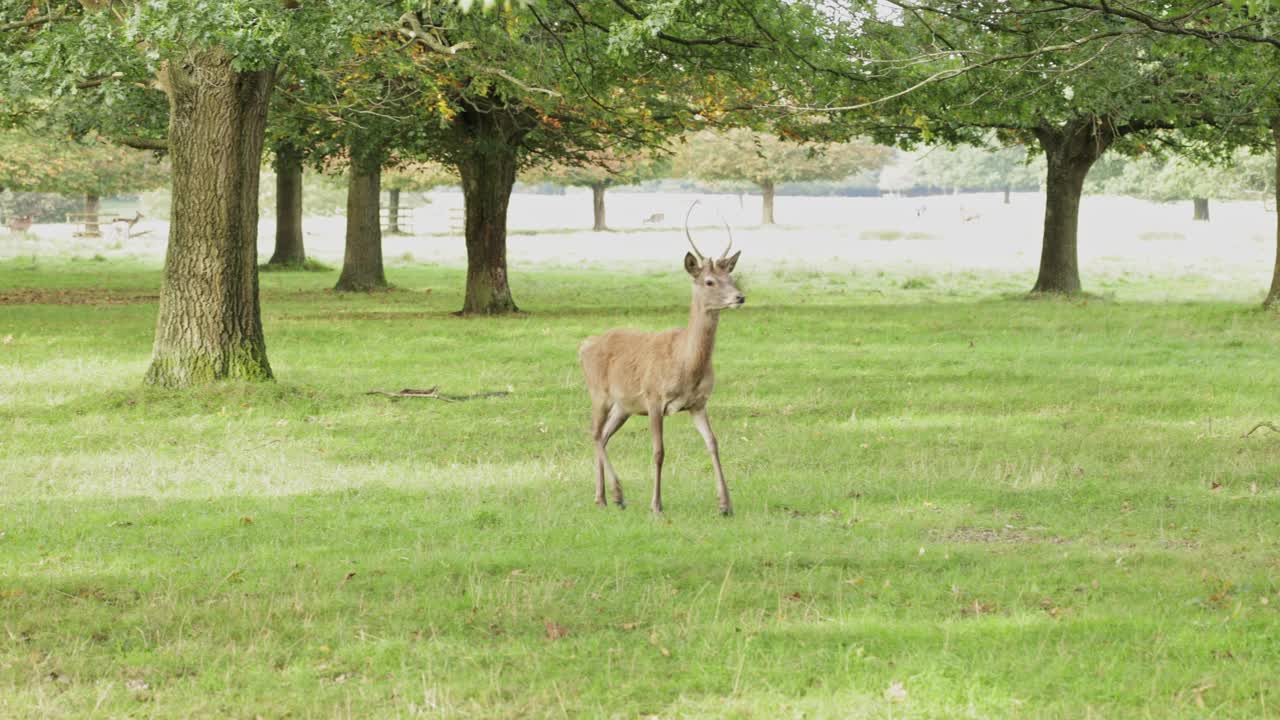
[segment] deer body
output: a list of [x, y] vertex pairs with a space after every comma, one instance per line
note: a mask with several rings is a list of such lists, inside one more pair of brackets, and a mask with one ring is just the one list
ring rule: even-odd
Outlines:
[[605, 474], [612, 480], [614, 499], [618, 507], [626, 507], [621, 485], [605, 451], [610, 438], [632, 415], [648, 416], [653, 437], [655, 480], [651, 509], [657, 514], [662, 512], [661, 487], [663, 457], [663, 418], [684, 411], [689, 412], [708, 449], [715, 470], [721, 513], [731, 514], [732, 508], [718, 453], [718, 445], [705, 410], [715, 384], [711, 361], [721, 309], [740, 307], [745, 301], [730, 276], [740, 254], [712, 259], [686, 253], [685, 268], [694, 282], [688, 327], [652, 333], [619, 328], [585, 340], [578, 351], [592, 402], [592, 434], [595, 447], [596, 503], [605, 506]]

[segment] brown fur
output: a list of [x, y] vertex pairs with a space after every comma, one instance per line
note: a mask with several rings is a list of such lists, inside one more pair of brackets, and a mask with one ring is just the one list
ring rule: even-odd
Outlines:
[[715, 383], [711, 361], [721, 309], [739, 307], [745, 301], [730, 277], [739, 255], [707, 261], [687, 253], [684, 265], [694, 284], [688, 327], [653, 333], [619, 328], [585, 340], [578, 351], [592, 401], [592, 432], [596, 453], [596, 503], [605, 505], [604, 480], [606, 472], [612, 480], [615, 502], [625, 508], [621, 484], [608, 459], [606, 448], [610, 437], [633, 415], [648, 416], [654, 443], [655, 483], [651, 507], [656, 514], [661, 512], [661, 473], [663, 458], [663, 417], [682, 411], [690, 412], [712, 458], [716, 474], [721, 513], [731, 514], [732, 508], [719, 459], [717, 442], [705, 410]]

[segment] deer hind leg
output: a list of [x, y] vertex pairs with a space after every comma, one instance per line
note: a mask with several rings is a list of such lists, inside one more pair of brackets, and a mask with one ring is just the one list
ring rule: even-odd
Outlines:
[[593, 443], [595, 479], [596, 483], [595, 502], [599, 507], [607, 506], [605, 492], [604, 461], [601, 446], [602, 436], [609, 409], [607, 402], [599, 401], [593, 401], [592, 408], [591, 427]]
[[663, 510], [661, 496], [662, 470], [664, 458], [663, 425], [664, 418], [661, 406], [649, 409], [650, 426], [653, 442], [653, 456], [655, 467], [655, 477], [651, 507], [652, 512], [660, 515]]
[[732, 506], [718, 451], [718, 442], [710, 424], [705, 407], [691, 412], [695, 427], [703, 438], [711, 458], [716, 476], [720, 513], [726, 516], [733, 515]]
[[608, 457], [606, 449], [610, 439], [627, 420], [630, 416], [617, 404], [611, 406], [596, 444], [599, 463], [612, 482], [614, 501], [620, 509], [625, 509], [625, 501], [620, 480]]

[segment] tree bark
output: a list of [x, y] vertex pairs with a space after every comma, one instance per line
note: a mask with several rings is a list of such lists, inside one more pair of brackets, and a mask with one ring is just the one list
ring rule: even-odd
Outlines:
[[101, 233], [98, 221], [98, 214], [100, 211], [100, 197], [95, 194], [86, 194], [84, 203], [85, 223], [85, 236], [92, 237], [100, 237]]
[[380, 193], [380, 161], [353, 158], [348, 173], [346, 243], [343, 269], [334, 290], [342, 292], [365, 292], [387, 288], [383, 264], [381, 226], [379, 213]]
[[519, 125], [521, 118], [502, 110], [487, 112], [469, 110], [460, 114], [456, 122], [466, 151], [458, 160], [465, 202], [465, 230], [468, 264], [463, 314], [504, 314], [518, 311], [509, 286], [506, 254], [507, 212], [517, 167], [517, 148], [523, 132]]
[[1193, 221], [1210, 221], [1210, 207], [1208, 198], [1193, 198]]
[[401, 231], [398, 223], [400, 204], [400, 189], [390, 189], [388, 192], [389, 199], [388, 210], [388, 232], [392, 234], [399, 234]]
[[1275, 190], [1277, 200], [1276, 213], [1277, 219], [1276, 240], [1277, 246], [1276, 257], [1273, 270], [1273, 277], [1269, 291], [1263, 303], [1263, 307], [1270, 308], [1280, 300], [1280, 114], [1271, 119], [1271, 129], [1273, 138], [1275, 157], [1275, 168], [1274, 172]]
[[273, 83], [273, 71], [237, 72], [228, 54], [216, 49], [192, 52], [180, 60], [172, 61], [159, 72], [170, 103], [168, 135], [173, 169], [171, 223], [152, 359], [145, 382], [166, 387], [181, 387], [223, 379], [269, 380], [271, 376], [260, 319], [257, 265], [257, 240], [259, 172], [268, 106]]
[[595, 183], [590, 186], [592, 191], [593, 199], [593, 231], [604, 231], [608, 230], [606, 222], [605, 195], [607, 185], [603, 183]]
[[767, 180], [760, 183], [762, 191], [762, 225], [775, 225], [774, 216], [775, 183], [771, 180]]
[[1106, 124], [1089, 119], [1074, 121], [1063, 127], [1043, 127], [1035, 131], [1047, 158], [1046, 205], [1043, 232], [1042, 252], [1038, 277], [1032, 293], [1076, 294], [1081, 291], [1077, 247], [1079, 208], [1085, 179], [1090, 169], [1114, 139]]
[[1003, 190], [1003, 204], [1011, 204], [1011, 189], [1007, 184]]
[[302, 266], [306, 259], [302, 229], [302, 156], [300, 150], [288, 145], [282, 145], [276, 149], [275, 159], [277, 195], [276, 200], [276, 219], [275, 250], [268, 264], [279, 266]]

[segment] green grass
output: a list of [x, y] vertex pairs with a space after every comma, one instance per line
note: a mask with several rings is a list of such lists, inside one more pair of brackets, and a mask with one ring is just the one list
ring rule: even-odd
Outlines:
[[[263, 274], [264, 325], [277, 382], [168, 393], [144, 388], [160, 272], [143, 264], [26, 258], [0, 263], [0, 717], [530, 717], [1257, 718], [1276, 714], [1280, 643], [1280, 440], [1263, 431], [1241, 438], [1257, 421], [1280, 418], [1276, 317], [1242, 304], [1168, 302], [1183, 285], [1128, 279], [1121, 298], [1026, 302], [1029, 277], [848, 275], [745, 269], [749, 306], [723, 318], [716, 359], [719, 385], [711, 404], [738, 516], [719, 519], [708, 459], [686, 416], [669, 420], [665, 520], [647, 514], [649, 439], [643, 421], [632, 421], [610, 447], [634, 506], [625, 512], [594, 507], [586, 402], [574, 354], [580, 338], [618, 324], [660, 329], [683, 321], [688, 287], [679, 275], [514, 269], [516, 299], [529, 315], [501, 320], [459, 319], [461, 270], [418, 266], [392, 268], [393, 293], [333, 296], [334, 272]], [[511, 389], [510, 397], [456, 403], [365, 396], [365, 390], [437, 386], [452, 394]]]

